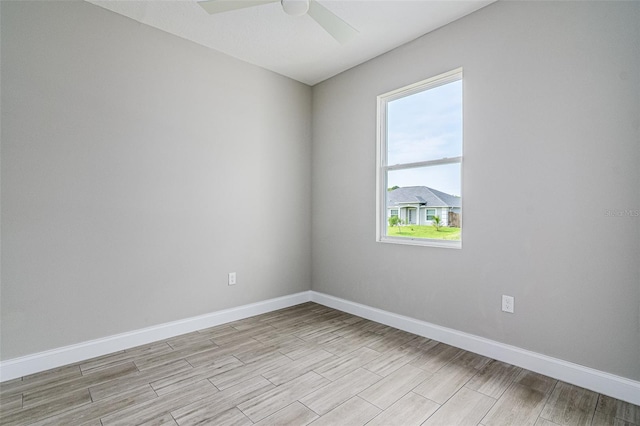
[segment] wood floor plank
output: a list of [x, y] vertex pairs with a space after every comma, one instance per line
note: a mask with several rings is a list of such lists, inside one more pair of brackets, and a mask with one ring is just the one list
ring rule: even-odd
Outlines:
[[363, 367], [370, 371], [384, 377], [388, 375], [417, 358], [420, 353], [421, 352], [414, 347], [410, 346], [403, 346], [388, 351], [384, 353], [379, 357], [368, 363]]
[[307, 344], [305, 341], [295, 336], [288, 334], [284, 334], [278, 331], [263, 334], [253, 337], [254, 339], [259, 341], [265, 345], [273, 347], [277, 350], [288, 348], [295, 348], [303, 346]]
[[356, 325], [350, 324], [338, 330], [334, 331], [334, 333], [346, 339], [351, 339], [357, 342], [362, 342], [366, 344], [372, 343], [382, 338], [382, 335], [368, 330], [362, 330], [361, 326], [357, 322]]
[[18, 410], [23, 408], [22, 401], [23, 397], [21, 393], [16, 394], [0, 395], [0, 412], [6, 414], [10, 412]]
[[162, 353], [170, 352], [172, 349], [166, 342], [157, 342], [151, 344], [142, 346], [95, 358], [79, 364], [81, 371], [85, 374], [94, 370], [131, 362], [138, 357], [150, 356]]
[[522, 370], [516, 377], [513, 383], [525, 386], [545, 394], [549, 394], [554, 388], [558, 382], [558, 380], [530, 371], [526, 370]]
[[254, 424], [257, 426], [285, 426], [289, 425], [304, 426], [312, 422], [319, 417], [317, 414], [297, 401]]
[[323, 343], [321, 347], [325, 350], [339, 357], [344, 356], [369, 344], [381, 338], [381, 336], [368, 332], [361, 332], [359, 336], [351, 337], [346, 337], [338, 335], [334, 333], [337, 337], [331, 341]]
[[22, 425], [32, 423], [42, 418], [53, 416], [75, 407], [91, 404], [91, 399], [87, 389], [79, 389], [71, 392], [60, 394], [42, 401], [38, 404], [28, 408], [24, 408], [18, 411], [7, 412], [5, 416], [4, 410], [0, 411], [0, 422], [3, 426]]
[[365, 389], [382, 379], [381, 377], [367, 370], [360, 368], [325, 386], [309, 394], [299, 401], [318, 414], [323, 415], [335, 408]]
[[238, 331], [231, 326], [227, 324], [222, 324], [215, 326], [199, 330], [197, 332], [208, 338], [219, 335], [232, 332]]
[[63, 366], [41, 372], [36, 373], [25, 376], [21, 380], [23, 384], [27, 385], [36, 383], [40, 386], [51, 381], [57, 381], [62, 378], [75, 377], [82, 375], [79, 364], [71, 364], [73, 365]]
[[369, 320], [365, 320], [357, 324], [358, 328], [364, 331], [369, 331], [383, 336], [390, 332], [397, 329], [392, 327]]
[[[534, 426], [562, 426], [545, 419], [539, 416]], [[595, 425], [593, 426], [598, 426], [596, 425]]]
[[415, 388], [414, 392], [439, 404], [443, 404], [448, 400], [473, 377], [479, 372], [473, 368], [453, 362], [447, 364]]
[[3, 382], [0, 386], [0, 395], [11, 395], [20, 394], [24, 392], [37, 391], [61, 385], [68, 382], [75, 380], [81, 377], [82, 373], [78, 365], [65, 366], [23, 377], [19, 380], [13, 380], [10, 382]]
[[234, 407], [215, 416], [210, 419], [208, 423], [209, 424], [217, 426], [252, 426], [254, 423], [239, 410], [238, 408]]
[[172, 349], [178, 349], [193, 345], [199, 342], [206, 341], [210, 339], [208, 335], [197, 331], [185, 334], [168, 339], [163, 342], [167, 345]]
[[306, 342], [319, 345], [324, 345], [332, 343], [341, 338], [340, 336], [332, 332], [324, 331], [315, 333], [304, 336], [297, 336]]
[[238, 352], [234, 354], [237, 359], [246, 364], [254, 362], [266, 357], [276, 354], [281, 354], [275, 347], [266, 345], [261, 342], [257, 341], [258, 343], [254, 346]]
[[254, 422], [257, 422], [270, 415], [323, 386], [327, 385], [330, 381], [313, 372], [309, 372], [304, 375], [290, 381], [273, 389], [255, 397], [238, 405], [238, 408]]
[[275, 388], [275, 386], [261, 376], [258, 376], [244, 382], [239, 383], [222, 391], [186, 405], [171, 412], [172, 416], [176, 419], [180, 426], [188, 426], [204, 424], [211, 424], [212, 420], [221, 413], [230, 409], [244, 402]]
[[140, 403], [101, 418], [103, 426], [116, 425], [121, 425], [125, 426], [129, 425], [142, 423], [161, 416], [212, 394], [219, 392], [208, 380], [203, 380], [185, 389], [165, 395]]
[[[24, 378], [20, 377], [15, 379], [5, 381], [0, 383], [0, 397], [2, 396], [20, 394], [22, 390], [16, 389], [23, 385], [23, 379]], [[79, 375], [79, 369], [78, 372]]]
[[213, 376], [218, 375], [244, 365], [244, 364], [234, 357], [228, 357], [220, 360], [216, 363], [172, 374], [163, 377], [150, 383], [155, 392], [160, 396], [177, 390], [180, 388], [185, 387], [204, 379], [207, 379]]
[[266, 372], [262, 374], [264, 377], [276, 385], [279, 385], [298, 377], [314, 369], [322, 366], [328, 362], [337, 358], [329, 352], [320, 349], [314, 351], [303, 357], [295, 360], [282, 366]]
[[419, 426], [436, 411], [441, 407], [439, 405], [413, 392], [410, 392], [403, 397], [368, 423], [367, 426]]
[[[424, 426], [449, 426], [453, 425], [464, 426], [475, 426], [480, 421], [496, 402], [494, 399], [475, 391], [466, 388], [462, 388], [424, 423]], [[519, 425], [519, 423], [512, 423], [512, 425]]]
[[194, 367], [198, 367], [211, 364], [222, 358], [252, 350], [265, 345], [253, 338], [249, 337], [244, 337], [240, 339], [232, 341], [223, 346], [219, 346], [196, 353], [188, 354], [184, 359], [190, 363]]
[[438, 344], [428, 349], [422, 353], [414, 360], [410, 363], [411, 365], [422, 369], [430, 373], [434, 373], [458, 356], [462, 354], [463, 350], [439, 342]]
[[478, 354], [473, 353], [468, 351], [464, 351], [452, 360], [450, 364], [455, 364], [462, 367], [475, 369], [479, 371], [492, 361], [491, 359]]
[[327, 363], [321, 367], [314, 370], [315, 371], [328, 379], [333, 381], [353, 371], [354, 371], [382, 355], [378, 351], [364, 347]]
[[618, 419], [638, 425], [640, 425], [640, 406], [618, 400], [608, 396], [600, 395], [598, 401], [596, 410], [605, 414], [610, 415]]
[[99, 420], [94, 420], [77, 424], [79, 426], [102, 426], [102, 424], [100, 420], [98, 419]]
[[364, 425], [380, 413], [380, 409], [356, 396], [350, 399], [343, 404], [316, 420], [310, 425], [317, 426], [359, 426]]
[[519, 425], [523, 426], [530, 425], [534, 425], [546, 402], [549, 395], [532, 388], [514, 382], [505, 392], [496, 404], [492, 408], [487, 415], [483, 418], [482, 423], [486, 426]]
[[592, 425], [595, 426], [637, 426], [639, 425], [624, 420], [616, 417], [612, 415], [607, 414], [601, 411], [596, 411], [592, 420]]
[[251, 329], [255, 327], [267, 324], [260, 315], [258, 315], [227, 323], [227, 325], [234, 328], [239, 331], [243, 331]]
[[284, 348], [279, 350], [282, 354], [294, 360], [300, 359], [320, 350], [324, 350], [322, 346], [313, 343], [309, 343], [305, 342], [305, 344], [301, 346], [295, 347]]
[[515, 379], [522, 369], [515, 366], [494, 360], [488, 364], [464, 386], [468, 388], [482, 393], [493, 398], [498, 399], [511, 384]]
[[173, 425], [177, 426], [176, 422], [170, 414], [164, 414], [159, 416], [141, 423], [136, 424], [136, 426], [156, 426], [169, 425]]
[[184, 360], [178, 360], [173, 362], [148, 369], [138, 373], [119, 378], [96, 385], [91, 385], [89, 389], [93, 401], [99, 401], [140, 386], [148, 384], [154, 381], [170, 375], [192, 370], [192, 366]]
[[598, 394], [579, 387], [562, 382], [558, 383], [550, 396], [540, 416], [545, 419], [564, 426], [580, 426], [578, 425], [590, 426], [598, 399]]
[[410, 333], [400, 330], [396, 329], [371, 343], [367, 345], [367, 347], [381, 353], [383, 353], [393, 349], [397, 349], [397, 348], [406, 344], [417, 337], [415, 334]]
[[421, 336], [417, 336], [416, 338], [408, 342], [405, 346], [410, 346], [425, 352], [437, 345], [440, 342]]
[[[337, 322], [322, 320], [319, 321], [307, 322], [292, 333], [295, 336], [300, 338], [305, 341], [318, 343], [319, 338], [324, 335], [331, 334], [333, 339], [337, 338], [339, 335], [333, 333], [347, 326], [341, 322]], [[329, 339], [323, 340], [328, 342]]]
[[348, 318], [343, 319], [344, 322], [350, 325], [351, 325], [355, 324], [364, 320], [364, 318], [354, 315], [349, 314], [348, 317]]
[[217, 336], [212, 337], [211, 340], [216, 344], [221, 346], [230, 343], [235, 340], [257, 336], [274, 331], [275, 331], [275, 328], [269, 324], [259, 324], [254, 327], [249, 328], [241, 331], [237, 330], [234, 332], [223, 335]]
[[143, 370], [169, 363], [173, 361], [185, 358], [187, 356], [192, 356], [201, 352], [219, 347], [218, 345], [209, 340], [195, 342], [194, 344], [170, 351], [165, 353], [136, 358], [135, 363], [139, 370]]
[[416, 367], [410, 365], [406, 365], [382, 379], [359, 394], [361, 398], [373, 404], [380, 409], [386, 409], [415, 388], [430, 376], [430, 374]]
[[69, 393], [77, 391], [88, 391], [89, 387], [97, 385], [121, 378], [129, 377], [138, 373], [138, 370], [133, 362], [129, 362], [124, 364], [120, 364], [110, 367], [98, 370], [92, 373], [80, 376], [59, 385], [26, 391], [23, 394], [23, 407], [28, 407], [42, 404], [52, 399], [59, 398], [61, 394]]
[[258, 375], [265, 374], [275, 369], [292, 363], [291, 359], [279, 353], [275, 353], [271, 355], [253, 363], [243, 365], [210, 377], [210, 380], [218, 389], [223, 390], [234, 385], [239, 382], [247, 380]]
[[114, 412], [157, 398], [156, 394], [148, 384], [135, 388], [131, 388], [116, 395], [87, 405], [69, 409], [59, 414], [34, 423], [32, 426], [48, 426], [71, 425], [77, 425], [96, 421], [100, 424], [100, 418]]

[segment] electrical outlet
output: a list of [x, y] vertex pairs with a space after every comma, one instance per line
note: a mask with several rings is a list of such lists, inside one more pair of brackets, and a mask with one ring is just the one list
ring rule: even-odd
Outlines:
[[514, 297], [506, 295], [502, 295], [502, 311], [505, 312], [510, 313], [514, 313]]
[[230, 272], [228, 275], [228, 284], [229, 286], [237, 284], [236, 283], [236, 273], [234, 272]]

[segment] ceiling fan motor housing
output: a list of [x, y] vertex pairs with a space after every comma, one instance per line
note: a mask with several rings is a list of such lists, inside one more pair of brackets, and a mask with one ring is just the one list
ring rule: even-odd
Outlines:
[[309, 0], [281, 0], [281, 4], [284, 11], [288, 14], [292, 16], [299, 16], [303, 15], [307, 13], [309, 9]]

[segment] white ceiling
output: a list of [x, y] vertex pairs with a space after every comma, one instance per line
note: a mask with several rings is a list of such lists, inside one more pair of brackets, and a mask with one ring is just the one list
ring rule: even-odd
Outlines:
[[422, 0], [319, 0], [319, 2], [359, 31], [359, 35], [354, 39], [342, 45], [335, 40], [307, 15], [296, 17], [285, 14], [279, 2], [209, 16], [194, 0], [86, 0], [91, 3], [146, 24], [200, 44], [307, 84], [313, 85], [449, 23], [483, 7], [496, 0], [448, 0], [444, 1]]

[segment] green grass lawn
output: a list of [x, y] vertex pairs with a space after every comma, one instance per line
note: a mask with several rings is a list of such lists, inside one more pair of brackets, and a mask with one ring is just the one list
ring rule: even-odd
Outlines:
[[442, 239], [447, 240], [460, 240], [460, 228], [446, 227], [441, 227], [438, 232], [433, 226], [423, 226], [408, 225], [404, 226], [400, 226], [400, 231], [397, 226], [387, 228], [387, 236], [393, 236], [415, 238]]

